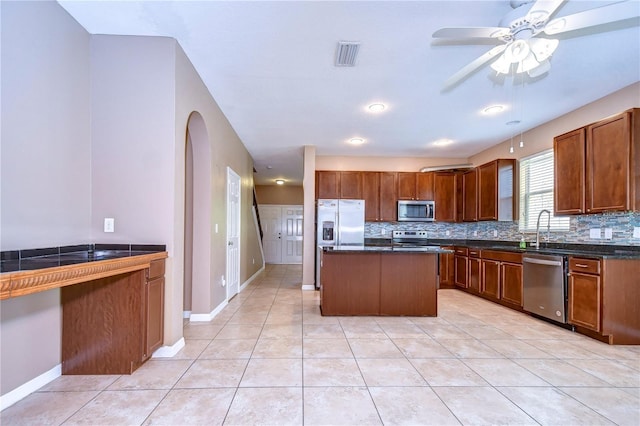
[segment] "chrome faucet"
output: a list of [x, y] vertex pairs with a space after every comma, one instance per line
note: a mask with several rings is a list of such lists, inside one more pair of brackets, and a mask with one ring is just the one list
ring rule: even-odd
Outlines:
[[549, 241], [550, 233], [550, 211], [546, 209], [544, 209], [540, 211], [540, 212], [537, 219], [536, 230], [536, 239], [535, 243], [531, 244], [533, 245], [538, 249], [540, 248], [539, 235], [540, 219], [542, 215], [542, 214], [546, 212], [548, 216], [547, 231], [547, 242]]

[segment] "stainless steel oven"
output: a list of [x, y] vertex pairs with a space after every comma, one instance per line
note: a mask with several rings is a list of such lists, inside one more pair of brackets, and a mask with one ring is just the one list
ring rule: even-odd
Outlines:
[[435, 220], [435, 201], [407, 200], [398, 200], [397, 213], [398, 221], [409, 221], [430, 222]]

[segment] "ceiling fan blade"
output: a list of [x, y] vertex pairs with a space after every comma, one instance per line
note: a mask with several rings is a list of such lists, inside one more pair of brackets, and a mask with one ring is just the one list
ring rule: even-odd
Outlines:
[[544, 28], [543, 32], [549, 35], [553, 35], [609, 23], [640, 17], [640, 3], [636, 1], [623, 1], [621, 2], [612, 4], [598, 8], [588, 10], [552, 20]]
[[545, 61], [540, 62], [538, 66], [532, 69], [527, 72], [530, 77], [533, 78], [539, 77], [550, 70], [551, 66], [550, 62], [547, 60], [543, 60]]
[[499, 55], [506, 49], [507, 45], [505, 43], [504, 45], [500, 45], [493, 48], [464, 67], [447, 79], [444, 84], [445, 89], [450, 87], [454, 85], [465, 78], [487, 62], [495, 58]]
[[501, 27], [459, 27], [457, 28], [442, 28], [433, 33], [432, 37], [437, 38], [485, 38], [498, 39], [502, 36], [509, 34], [509, 29]]
[[530, 9], [525, 18], [529, 22], [537, 28], [539, 28], [546, 23], [556, 10], [563, 4], [565, 0], [538, 0]]

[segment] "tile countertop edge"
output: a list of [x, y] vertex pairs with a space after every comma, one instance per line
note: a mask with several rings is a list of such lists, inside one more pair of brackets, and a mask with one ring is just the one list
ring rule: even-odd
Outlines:
[[169, 254], [165, 251], [127, 256], [113, 259], [99, 260], [77, 264], [23, 271], [0, 273], [0, 300], [17, 297], [98, 279], [149, 268], [152, 261], [166, 259]]

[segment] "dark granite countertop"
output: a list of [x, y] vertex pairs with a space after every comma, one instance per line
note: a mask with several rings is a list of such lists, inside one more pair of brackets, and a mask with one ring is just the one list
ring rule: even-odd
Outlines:
[[[525, 249], [521, 249], [518, 242], [482, 240], [459, 240], [431, 239], [426, 242], [431, 245], [446, 246], [456, 246], [486, 250], [496, 250], [535, 254], [533, 253], [556, 255], [578, 256], [592, 258], [633, 259], [640, 259], [640, 246], [602, 245], [578, 244], [550, 243], [542, 243], [542, 247], [539, 249], [529, 246]], [[392, 240], [389, 238], [369, 238], [364, 240], [367, 246], [384, 247], [392, 246]]]
[[396, 253], [431, 253], [435, 254], [442, 253], [453, 253], [453, 250], [444, 249], [437, 245], [416, 247], [405, 247], [386, 245], [388, 246], [378, 245], [347, 245], [343, 246], [324, 246], [323, 250], [327, 252], [373, 252]]
[[87, 244], [80, 245], [7, 251], [0, 252], [0, 273], [33, 270], [113, 259], [166, 251], [166, 245], [118, 244]]

